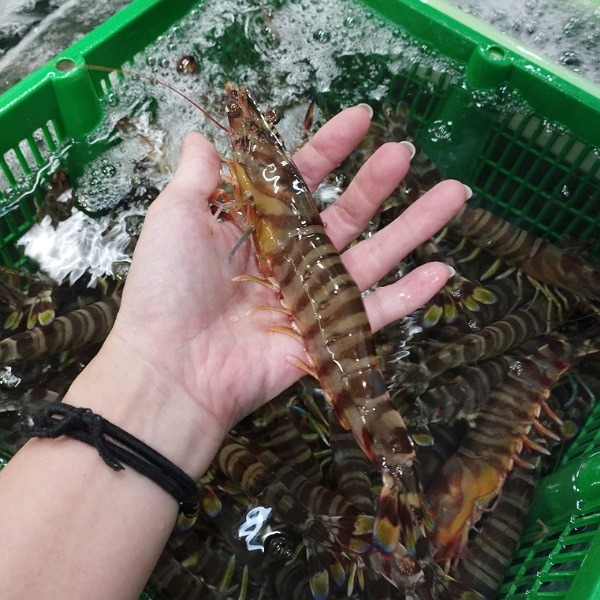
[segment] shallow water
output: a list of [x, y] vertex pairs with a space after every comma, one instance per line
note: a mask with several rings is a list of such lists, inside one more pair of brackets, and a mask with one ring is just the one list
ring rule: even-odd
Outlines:
[[[337, 106], [361, 102], [377, 103], [386, 97], [392, 77], [420, 61], [450, 76], [459, 72], [456, 68], [431, 55], [424, 56], [422, 49], [392, 29], [382, 27], [381, 23], [359, 5], [342, 0], [330, 0], [331, 13], [324, 13], [318, 0], [291, 0], [279, 3], [276, 10], [258, 5], [251, 0], [207, 0], [161, 35], [128, 69], [172, 86], [200, 104], [219, 119], [223, 120], [223, 84], [228, 80], [243, 82], [251, 89], [261, 107], [276, 106], [285, 116], [278, 128], [291, 148], [299, 141], [309, 101], [317, 95], [333, 94]], [[158, 82], [126, 77], [124, 82], [112, 77], [114, 89], [107, 97], [107, 114], [103, 125], [83, 143], [101, 150], [85, 167], [77, 182], [77, 206], [94, 215], [103, 214], [119, 205], [134, 186], [162, 189], [174, 169], [183, 137], [191, 130], [199, 130], [212, 139], [223, 154], [228, 153], [229, 139], [194, 106]], [[71, 276], [66, 269], [73, 261], [68, 259], [66, 265], [54, 259], [69, 253], [60, 249], [64, 244], [79, 246], [79, 255], [90, 254], [90, 263], [97, 262], [97, 253], [88, 240], [106, 238], [105, 223], [76, 215], [73, 224], [56, 233], [36, 225], [30, 233], [27, 254], [36, 260], [47, 273], [58, 280]], [[198, 66], [194, 74], [179, 73], [177, 66], [182, 56], [190, 56]], [[106, 254], [107, 275], [113, 260], [122, 260], [118, 250]], [[73, 241], [76, 232], [81, 232], [81, 243]], [[116, 135], [120, 144], [111, 143]], [[44, 250], [52, 245], [52, 253]]]

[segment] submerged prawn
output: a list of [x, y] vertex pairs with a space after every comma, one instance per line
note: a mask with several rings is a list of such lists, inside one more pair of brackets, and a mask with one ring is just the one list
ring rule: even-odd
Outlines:
[[481, 512], [500, 492], [503, 483], [514, 464], [529, 465], [518, 456], [524, 447], [550, 454], [545, 448], [527, 437], [532, 427], [546, 435], [558, 439], [552, 431], [541, 425], [537, 419], [553, 386], [573, 362], [573, 348], [563, 335], [550, 333], [524, 345], [513, 353], [515, 360], [504, 382], [492, 390], [489, 400], [478, 416], [473, 427], [463, 439], [460, 447], [444, 465], [440, 474], [428, 489], [437, 526], [435, 534], [438, 547], [437, 555], [442, 561], [458, 556], [465, 545], [469, 527], [481, 517]]
[[412, 554], [418, 540], [426, 535], [428, 510], [417, 472], [415, 450], [402, 417], [391, 402], [384, 378], [379, 368], [371, 333], [360, 290], [343, 265], [339, 254], [330, 240], [308, 188], [285, 148], [273, 125], [258, 109], [246, 89], [228, 82], [226, 86], [228, 119], [232, 130], [233, 159], [230, 168], [243, 196], [246, 225], [252, 228], [252, 236], [261, 274], [276, 286], [293, 328], [303, 342], [309, 363], [294, 362], [317, 379], [342, 426], [351, 429], [358, 444], [383, 476], [383, 482], [374, 527], [374, 544], [383, 555], [392, 555], [401, 541]]
[[44, 327], [39, 326], [29, 330], [17, 333], [0, 341], [0, 364], [9, 365], [21, 361], [61, 352], [65, 350], [75, 350], [90, 344], [103, 341], [111, 329], [120, 305], [120, 296], [115, 294], [102, 300], [72, 311], [55, 319], [49, 324]]

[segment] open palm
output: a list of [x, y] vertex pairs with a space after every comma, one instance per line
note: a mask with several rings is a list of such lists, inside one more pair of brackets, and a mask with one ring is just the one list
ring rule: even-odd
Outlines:
[[[273, 325], [290, 325], [287, 316], [274, 311], [247, 312], [255, 306], [281, 306], [273, 291], [257, 283], [232, 281], [239, 274], [259, 275], [249, 240], [230, 255], [242, 232], [231, 223], [217, 221], [211, 213], [207, 199], [218, 183], [220, 160], [213, 146], [199, 134], [191, 134], [185, 141], [179, 166], [171, 183], [150, 208], [127, 280], [121, 309], [111, 337], [129, 348], [132, 356], [152, 364], [158, 381], [167, 382], [180, 398], [193, 402], [222, 427], [223, 433], [238, 420], [292, 384], [303, 373], [287, 359], [291, 356], [304, 357], [304, 350], [298, 340], [268, 331]], [[343, 253], [344, 263], [361, 289], [371, 286], [412, 249], [440, 228], [459, 208], [467, 194], [459, 182], [447, 181], [433, 189], [384, 230]], [[404, 177], [409, 165], [409, 150], [401, 144], [386, 144], [367, 162], [343, 196], [322, 215], [334, 244], [341, 250], [354, 240], [383, 201]], [[369, 113], [361, 106], [345, 110], [327, 123], [293, 159], [312, 189], [354, 149], [369, 127]], [[432, 263], [418, 269], [395, 284], [369, 294], [364, 300], [373, 330], [407, 314], [426, 301], [444, 284], [450, 273], [444, 264]]]

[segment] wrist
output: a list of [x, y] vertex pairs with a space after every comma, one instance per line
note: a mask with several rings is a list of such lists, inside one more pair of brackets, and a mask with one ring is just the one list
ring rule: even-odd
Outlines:
[[73, 383], [64, 401], [74, 406], [88, 408], [145, 443], [195, 479], [205, 471], [212, 460], [225, 433], [220, 425], [209, 415], [204, 414], [198, 403], [194, 401], [171, 375], [167, 376], [117, 336], [110, 334], [99, 353]]

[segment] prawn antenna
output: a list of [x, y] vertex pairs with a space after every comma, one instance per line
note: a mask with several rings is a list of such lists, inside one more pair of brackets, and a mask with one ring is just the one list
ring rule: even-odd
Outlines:
[[204, 108], [186, 95], [174, 86], [155, 77], [141, 74], [136, 72], [120, 68], [108, 67], [97, 65], [93, 65], [83, 64], [82, 67], [89, 70], [107, 72], [109, 73], [114, 72], [127, 76], [145, 80], [164, 86], [172, 91], [187, 101], [196, 108], [207, 118], [214, 124], [229, 135], [230, 135], [230, 131], [218, 121]]

